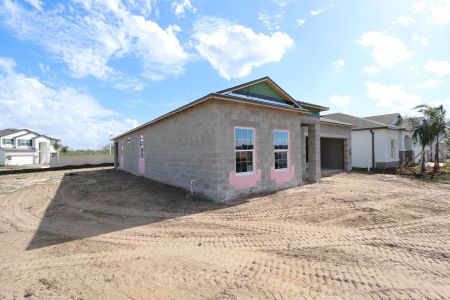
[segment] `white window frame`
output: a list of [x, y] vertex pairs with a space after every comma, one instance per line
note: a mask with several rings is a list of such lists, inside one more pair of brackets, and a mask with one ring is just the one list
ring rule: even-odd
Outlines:
[[[3, 145], [7, 145], [14, 146], [14, 138], [2, 138], [2, 143]], [[10, 141], [12, 143], [5, 143], [6, 140]]]
[[[285, 172], [289, 170], [289, 157], [290, 143], [289, 130], [275, 129], [273, 132], [273, 140], [274, 154], [278, 152], [286, 152], [287, 159], [287, 163], [286, 168], [276, 169], [275, 162], [275, 156], [274, 159], [274, 168], [275, 172]], [[287, 143], [288, 149], [275, 149], [275, 132], [286, 132], [287, 134], [287, 139], [288, 145]]]
[[[18, 146], [23, 147], [32, 147], [32, 140], [28, 139], [18, 139]], [[29, 145], [28, 146], [28, 141], [31, 144]], [[26, 144], [22, 144], [22, 140], [24, 143]]]
[[[233, 141], [234, 155], [235, 161], [234, 165], [235, 173], [236, 176], [247, 176], [254, 175], [255, 173], [256, 166], [255, 155], [255, 149], [256, 145], [255, 141], [256, 137], [255, 133], [255, 129], [251, 127], [245, 127], [237, 126], [233, 128], [233, 133], [234, 137]], [[252, 130], [253, 134], [253, 149], [247, 150], [249, 149], [245, 149], [237, 150], [236, 147], [236, 129], [247, 129]], [[242, 172], [238, 173], [236, 169], [236, 152], [252, 152], [252, 171], [248, 172]]]
[[139, 139], [140, 156], [140, 160], [143, 160], [144, 158], [144, 138], [143, 134], [140, 134]]

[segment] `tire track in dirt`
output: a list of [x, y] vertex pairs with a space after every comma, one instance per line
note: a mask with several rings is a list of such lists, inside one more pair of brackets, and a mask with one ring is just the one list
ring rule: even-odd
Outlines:
[[[450, 199], [450, 190], [446, 185], [439, 191], [431, 184], [418, 184], [403, 178], [344, 174], [324, 179], [323, 184], [295, 188], [237, 203], [214, 204], [195, 199], [187, 200], [183, 192], [120, 172], [101, 169], [75, 172], [52, 172], [45, 176], [41, 174], [23, 175], [18, 179], [11, 177], [0, 179], [0, 279], [2, 286], [0, 298], [22, 297], [25, 289], [30, 289], [40, 298], [127, 299], [131, 298], [248, 299], [374, 298], [418, 298], [445, 299], [450, 289], [450, 244], [450, 203], [441, 199]], [[418, 192], [427, 188], [427, 197]], [[9, 187], [7, 192], [1, 193], [1, 187]], [[35, 242], [35, 247], [25, 250]]]

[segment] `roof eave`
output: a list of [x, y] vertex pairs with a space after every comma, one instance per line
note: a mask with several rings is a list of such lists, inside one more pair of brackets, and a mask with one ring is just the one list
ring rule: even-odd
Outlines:
[[268, 108], [289, 111], [301, 114], [302, 115], [307, 115], [311, 114], [310, 112], [301, 108], [295, 108], [283, 107], [275, 105], [271, 105], [266, 103], [259, 103], [241, 98], [215, 93], [211, 93], [201, 98], [187, 104], [177, 109], [167, 113], [157, 118], [143, 124], [137, 127], [123, 133], [112, 138], [111, 140], [116, 140], [122, 137], [141, 129], [151, 125], [178, 113], [211, 99], [222, 99], [222, 100], [238, 102], [251, 105], [260, 106]]

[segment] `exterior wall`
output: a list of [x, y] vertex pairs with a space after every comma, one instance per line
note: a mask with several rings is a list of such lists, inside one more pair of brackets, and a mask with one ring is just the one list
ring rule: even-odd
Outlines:
[[[302, 118], [299, 114], [291, 112], [247, 105], [224, 102], [216, 102], [214, 105], [216, 113], [214, 117], [218, 122], [218, 134], [220, 138], [217, 141], [218, 172], [217, 189], [218, 198], [222, 200], [229, 200], [251, 193], [266, 192], [300, 185], [302, 178], [301, 153], [301, 122]], [[255, 129], [255, 143], [254, 174], [241, 176], [235, 173], [234, 127], [250, 127]], [[273, 134], [274, 130], [285, 130], [289, 131], [288, 171], [279, 171], [274, 169], [274, 141]]]
[[[400, 147], [404, 147], [403, 136], [398, 130], [380, 129], [374, 129], [375, 155], [375, 168], [387, 168], [396, 167], [400, 161]], [[372, 138], [370, 130], [357, 130], [352, 132], [353, 150], [353, 167], [360, 168], [373, 168], [372, 163]], [[391, 155], [391, 147], [390, 145], [391, 139], [395, 140], [394, 151], [394, 156]]]
[[[239, 104], [216, 100], [211, 100], [118, 139], [118, 169], [120, 169], [164, 183], [190, 190], [192, 185], [193, 191], [216, 201], [227, 201], [247, 194], [270, 191], [296, 186], [301, 182], [302, 175], [301, 166], [301, 147], [300, 132], [301, 116], [297, 113], [243, 104]], [[234, 135], [234, 127], [250, 127], [255, 129], [254, 171], [252, 175], [236, 175]], [[285, 171], [274, 170], [274, 145], [273, 130], [289, 130], [288, 169]], [[144, 169], [139, 170], [139, 137], [141, 133], [144, 138]], [[125, 141], [123, 150], [121, 150], [121, 140]]]
[[353, 162], [352, 166], [356, 168], [372, 168], [372, 138], [371, 134], [369, 130], [363, 130], [359, 131], [352, 131], [352, 154]]
[[[219, 135], [217, 118], [220, 114], [213, 100], [198, 105], [152, 125], [126, 135], [114, 141], [118, 143], [118, 153], [119, 169], [138, 175], [144, 176], [156, 181], [190, 190], [192, 185], [193, 191], [215, 200], [220, 200], [217, 194], [217, 180], [219, 167], [218, 146], [218, 140], [224, 138]], [[142, 133], [144, 140], [144, 168], [139, 169], [140, 160], [140, 137]]]

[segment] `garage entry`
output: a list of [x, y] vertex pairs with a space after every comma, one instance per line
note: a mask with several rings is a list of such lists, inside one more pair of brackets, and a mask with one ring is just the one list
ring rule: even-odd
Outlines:
[[344, 170], [344, 139], [332, 138], [321, 138], [321, 163], [322, 173], [326, 173], [330, 172], [333, 173], [340, 172]]
[[24, 155], [22, 156], [11, 156], [11, 160], [9, 161], [9, 165], [32, 165], [34, 162], [34, 157], [33, 155], [27, 156], [29, 155]]

